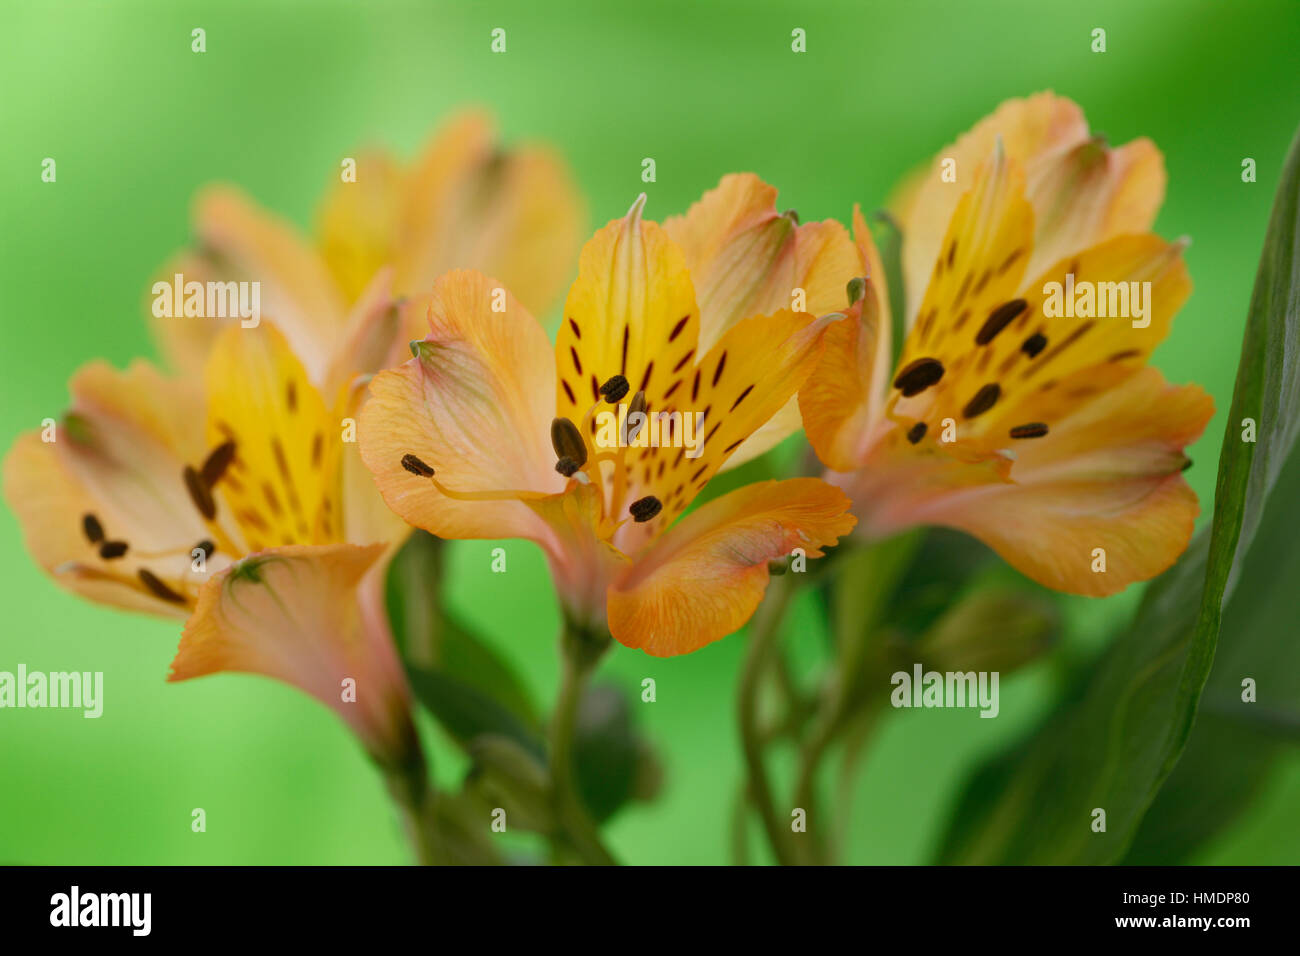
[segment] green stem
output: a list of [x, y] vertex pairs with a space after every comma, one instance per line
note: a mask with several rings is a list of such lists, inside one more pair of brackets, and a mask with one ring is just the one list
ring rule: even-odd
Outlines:
[[436, 793], [430, 785], [428, 764], [415, 727], [412, 722], [406, 729], [407, 744], [403, 759], [381, 765], [386, 786], [399, 812], [406, 833], [419, 865], [435, 865], [445, 862], [436, 822], [435, 805]]
[[574, 739], [578, 713], [587, 679], [609, 644], [609, 635], [595, 635], [567, 620], [561, 642], [562, 671], [561, 686], [550, 726], [549, 743], [550, 767], [553, 806], [563, 841], [585, 863], [592, 865], [617, 865], [617, 861], [603, 844], [598, 829], [586, 808], [577, 789], [573, 755]]
[[757, 809], [769, 842], [778, 862], [784, 865], [792, 865], [800, 862], [783, 820], [778, 816], [764, 761], [763, 740], [758, 721], [758, 692], [761, 677], [778, 640], [781, 622], [792, 595], [792, 588], [787, 577], [777, 577], [771, 582], [766, 599], [755, 617], [737, 696], [738, 719], [747, 771], [746, 791]]

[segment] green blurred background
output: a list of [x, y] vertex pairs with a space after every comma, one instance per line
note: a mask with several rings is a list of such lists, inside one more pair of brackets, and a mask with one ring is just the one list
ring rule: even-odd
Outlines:
[[[805, 221], [880, 205], [895, 181], [1005, 99], [1050, 87], [1079, 101], [1094, 128], [1117, 142], [1147, 134], [1164, 150], [1170, 184], [1158, 231], [1194, 238], [1187, 257], [1196, 288], [1156, 360], [1172, 380], [1202, 382], [1221, 409], [1192, 453], [1191, 483], [1208, 505], [1249, 295], [1280, 162], [1300, 114], [1300, 7], [1284, 2], [1048, 2], [735, 3], [677, 0], [642, 3], [408, 3], [269, 0], [199, 3], [5, 0], [0, 7], [0, 229], [5, 241], [0, 267], [0, 443], [63, 411], [68, 376], [85, 360], [153, 355], [141, 308], [149, 273], [187, 240], [189, 199], [202, 183], [227, 179], [305, 227], [341, 158], [368, 144], [389, 145], [408, 157], [448, 112], [471, 102], [492, 108], [509, 139], [548, 139], [572, 164], [596, 225], [620, 214], [643, 188], [654, 219], [681, 211], [727, 171], [754, 170], [781, 189], [781, 208], [796, 207]], [[26, 557], [12, 513], [0, 509], [0, 669], [103, 670], [106, 704], [101, 720], [59, 710], [0, 710], [0, 861], [43, 863], [404, 863], [409, 857], [379, 780], [339, 721], [304, 695], [260, 678], [224, 675], [174, 686], [162, 682], [179, 636], [177, 626], [89, 605], [58, 590]], [[658, 702], [633, 706], [666, 765], [666, 788], [659, 802], [624, 809], [607, 830], [615, 853], [631, 863], [723, 863], [739, 766], [733, 697], [744, 639], [735, 636], [687, 657], [664, 661], [616, 647], [601, 674], [633, 691], [645, 676], [657, 679]], [[963, 777], [976, 762], [1033, 723], [1054, 695], [1054, 664], [1047, 660], [1003, 684], [1001, 720], [979, 720], [973, 711], [896, 712], [886, 723], [857, 786], [853, 862], [914, 863], [930, 857]], [[558, 615], [540, 554], [530, 545], [509, 543], [509, 573], [489, 574], [490, 541], [452, 545], [449, 589], [457, 610], [519, 667], [540, 702], [554, 698]], [[1250, 812], [1201, 851], [1199, 862], [1291, 862], [1300, 856], [1300, 758], [1281, 763]], [[1067, 600], [1066, 654], [1092, 651], [1134, 607], [1134, 590], [1108, 601]], [[438, 778], [454, 782], [465, 764], [445, 739], [430, 731]], [[793, 642], [816, 645], [816, 617], [801, 607]], [[507, 29], [508, 53], [489, 52], [492, 28]], [[58, 183], [40, 182], [41, 159], [57, 159]], [[191, 28], [207, 30], [207, 53], [190, 53]], [[1241, 183], [1242, 158], [1257, 159], [1258, 183]], [[808, 53], [790, 52], [792, 28], [807, 30]], [[1092, 28], [1107, 29], [1108, 52], [1090, 52]], [[641, 183], [642, 158], [657, 160], [658, 182]], [[207, 810], [207, 833], [190, 832], [193, 807]]]

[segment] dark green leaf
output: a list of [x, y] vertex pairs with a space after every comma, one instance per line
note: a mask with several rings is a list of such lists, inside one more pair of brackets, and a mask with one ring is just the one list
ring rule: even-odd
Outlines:
[[659, 766], [648, 745], [636, 733], [626, 696], [615, 687], [597, 686], [589, 689], [582, 700], [577, 721], [574, 750], [578, 789], [586, 806], [597, 821], [604, 821], [630, 800], [651, 798], [658, 786]]
[[441, 601], [442, 555], [443, 541], [417, 530], [392, 560], [387, 581], [387, 605], [391, 628], [407, 669], [438, 673], [493, 701], [530, 729], [537, 726], [536, 711], [525, 685], [499, 655], [485, 642], [445, 610]]

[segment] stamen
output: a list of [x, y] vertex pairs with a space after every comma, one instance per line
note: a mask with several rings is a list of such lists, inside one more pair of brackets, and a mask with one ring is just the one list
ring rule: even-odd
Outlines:
[[609, 404], [617, 404], [630, 390], [630, 385], [625, 376], [620, 374], [612, 377], [599, 387], [599, 392]]
[[991, 409], [996, 403], [1000, 396], [1000, 386], [994, 382], [982, 387], [964, 408], [963, 416], [968, 419], [973, 418]]
[[407, 453], [402, 456], [401, 463], [402, 467], [409, 472], [420, 477], [432, 477], [435, 473], [434, 469], [429, 466], [419, 458], [413, 454]]
[[573, 460], [580, 467], [587, 462], [588, 454], [587, 447], [577, 426], [568, 418], [558, 417], [553, 419], [551, 427], [551, 439], [554, 451], [559, 459], [568, 458]]
[[907, 440], [914, 445], [920, 442], [927, 432], [927, 426], [925, 422], [917, 422], [906, 434]]
[[234, 458], [237, 444], [233, 441], [226, 441], [213, 450], [205, 460], [201, 468], [200, 473], [204, 483], [209, 489], [216, 485]]
[[1048, 434], [1048, 425], [1041, 423], [1032, 423], [1014, 427], [1010, 431], [1010, 437], [1013, 439], [1021, 439], [1042, 437]]
[[636, 523], [643, 523], [652, 519], [662, 511], [662, 502], [656, 497], [652, 495], [633, 501], [629, 507], [629, 511]]
[[1027, 302], [1023, 299], [1014, 299], [992, 310], [977, 334], [975, 340], [976, 345], [983, 346], [988, 344], [1009, 324], [1027, 308]]
[[900, 389], [904, 397], [910, 397], [919, 394], [942, 379], [944, 372], [944, 367], [940, 361], [934, 358], [924, 357], [912, 362], [899, 372], [893, 383], [894, 387]]
[[556, 463], [555, 470], [565, 477], [571, 477], [580, 469], [578, 463], [571, 458], [567, 457], [561, 457]]
[[138, 578], [150, 592], [160, 599], [173, 603], [187, 603], [186, 598], [172, 589], [147, 569], [141, 567], [138, 571]]
[[92, 513], [88, 513], [83, 516], [83, 529], [86, 537], [91, 544], [99, 544], [104, 538], [104, 532], [102, 526], [96, 516]]
[[128, 543], [120, 540], [102, 542], [98, 553], [103, 560], [112, 560], [121, 557], [127, 553], [128, 549]]
[[192, 501], [196, 508], [206, 520], [211, 521], [216, 517], [216, 505], [208, 485], [193, 467], [186, 465], [183, 470], [183, 479]]
[[210, 539], [204, 539], [196, 544], [192, 550], [198, 550], [202, 552], [205, 561], [210, 558], [217, 550], [216, 545]]

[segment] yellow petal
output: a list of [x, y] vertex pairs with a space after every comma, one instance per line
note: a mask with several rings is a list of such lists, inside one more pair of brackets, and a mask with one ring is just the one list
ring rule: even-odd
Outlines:
[[255, 206], [233, 187], [212, 187], [201, 193], [196, 202], [195, 221], [196, 236], [214, 271], [229, 281], [255, 281], [260, 283], [261, 318], [274, 320], [291, 344], [313, 381], [320, 381], [336, 349], [345, 319], [345, 302], [324, 261], [303, 240], [292, 226]]
[[[556, 459], [549, 440], [555, 373], [549, 340], [537, 321], [497, 282], [478, 273], [460, 271], [440, 278], [435, 286], [429, 316], [430, 334], [418, 347], [419, 356], [374, 377], [358, 424], [361, 454], [389, 507], [411, 524], [447, 538], [536, 538], [545, 531], [541, 521], [511, 492], [553, 493], [566, 485], [554, 469]], [[457, 493], [502, 493], [500, 500], [460, 500], [443, 495], [430, 480], [407, 471], [401, 461], [411, 454], [432, 468], [443, 487]], [[494, 300], [505, 310], [493, 311]]]
[[769, 577], [768, 562], [801, 548], [807, 557], [816, 558], [855, 526], [847, 498], [838, 490], [817, 479], [804, 478], [751, 484], [707, 503], [668, 532], [608, 590], [608, 616], [610, 632], [619, 642], [657, 656], [670, 656], [694, 651], [737, 630], [749, 619], [762, 597]]
[[294, 543], [320, 543], [342, 540], [339, 463], [344, 423], [329, 409], [282, 334], [269, 322], [252, 329], [228, 328], [217, 340], [207, 368], [208, 410], [207, 436], [212, 448], [233, 440], [236, 456], [219, 483], [251, 551]]
[[580, 423], [593, 403], [600, 399], [599, 386], [614, 375], [625, 375], [633, 392], [644, 389], [649, 406], [660, 409], [681, 387], [698, 344], [699, 318], [693, 287], [681, 251], [656, 223], [641, 219], [645, 196], [640, 197], [623, 219], [615, 220], [597, 232], [582, 250], [578, 275], [569, 292], [555, 348], [557, 415]]
[[[903, 229], [904, 243], [902, 254], [907, 314], [914, 318], [938, 257], [948, 247], [944, 240], [960, 197], [974, 185], [977, 171], [1000, 137], [1005, 154], [1026, 170], [1041, 157], [1052, 157], [1084, 141], [1089, 133], [1081, 108], [1069, 100], [1046, 91], [1024, 99], [1008, 100], [951, 145], [942, 149], [902, 202], [894, 203], [895, 216]], [[954, 180], [944, 181], [944, 161], [953, 160]]]
[[703, 416], [693, 428], [695, 450], [680, 444], [629, 448], [625, 460], [629, 502], [651, 494], [662, 502], [662, 511], [649, 522], [624, 525], [614, 540], [620, 550], [632, 554], [673, 522], [743, 443], [795, 396], [821, 360], [823, 332], [841, 316], [820, 319], [787, 310], [768, 316], [757, 316], [734, 324], [692, 370], [663, 405], [651, 405], [651, 415], [666, 410], [680, 410], [684, 434], [687, 414]]
[[583, 214], [580, 198], [564, 163], [548, 149], [528, 144], [502, 151], [487, 116], [470, 112], [455, 118], [433, 139], [411, 171], [397, 265], [396, 290], [403, 295], [424, 292], [440, 274], [453, 269], [473, 269], [498, 277], [529, 309], [538, 312], [548, 308], [568, 280], [581, 234]]
[[186, 627], [168, 679], [175, 682], [225, 671], [260, 674], [299, 688], [335, 711], [355, 732], [376, 761], [397, 763], [410, 751], [412, 730], [409, 721], [409, 694], [391, 643], [365, 610], [360, 591], [383, 547], [339, 544], [324, 546], [291, 546], [244, 559], [204, 584], [197, 609]]
[[338, 285], [345, 303], [355, 303], [370, 284], [379, 270], [395, 262], [402, 237], [403, 217], [407, 214], [406, 199], [408, 176], [386, 152], [369, 151], [356, 156], [356, 180], [348, 183], [336, 176], [321, 205], [317, 229], [320, 254]]

